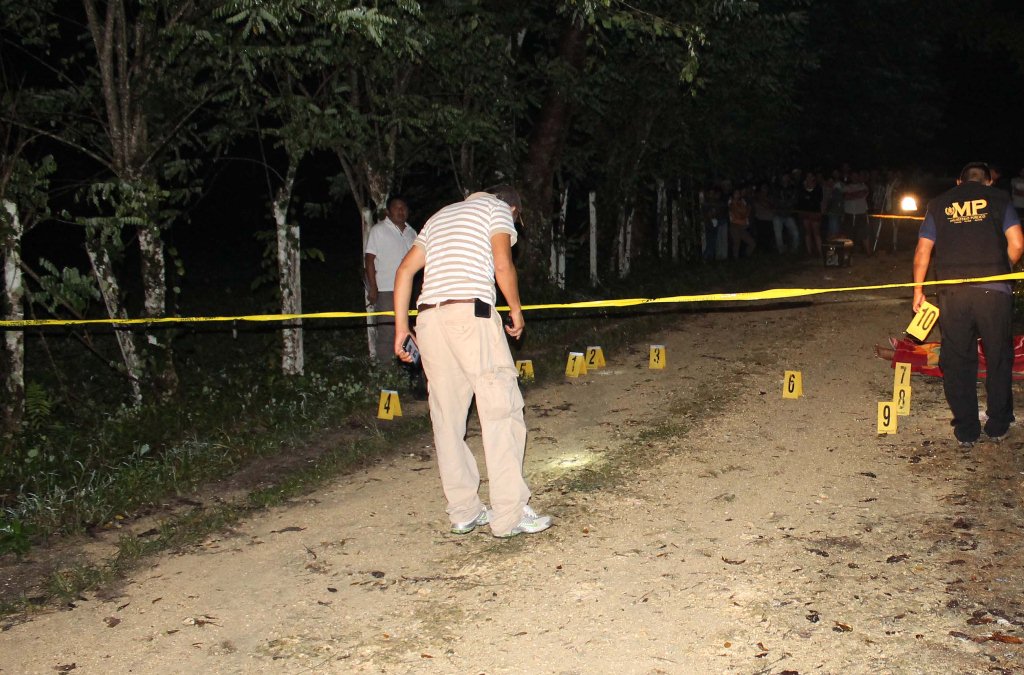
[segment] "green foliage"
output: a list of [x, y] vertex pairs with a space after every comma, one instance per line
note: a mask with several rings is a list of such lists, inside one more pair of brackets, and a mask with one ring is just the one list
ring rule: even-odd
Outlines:
[[28, 552], [31, 546], [31, 528], [18, 520], [9, 520], [0, 519], [0, 555], [7, 553], [13, 553], [20, 556]]
[[91, 302], [100, 300], [100, 294], [94, 279], [89, 275], [82, 274], [77, 268], [67, 267], [59, 269], [51, 262], [45, 259], [39, 259], [39, 266], [43, 271], [38, 277], [38, 288], [29, 293], [30, 301], [43, 307], [52, 315], [59, 316], [62, 308], [70, 309], [77, 317], [86, 315]]

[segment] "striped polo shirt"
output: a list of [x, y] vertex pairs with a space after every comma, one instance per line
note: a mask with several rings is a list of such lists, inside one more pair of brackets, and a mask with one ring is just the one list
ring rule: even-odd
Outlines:
[[493, 252], [490, 239], [494, 234], [508, 233], [514, 245], [517, 239], [510, 207], [495, 196], [482, 192], [472, 194], [463, 201], [444, 207], [428, 220], [414, 242], [425, 250], [425, 265], [423, 286], [417, 304], [435, 304], [445, 300], [478, 298], [493, 306], [496, 301]]

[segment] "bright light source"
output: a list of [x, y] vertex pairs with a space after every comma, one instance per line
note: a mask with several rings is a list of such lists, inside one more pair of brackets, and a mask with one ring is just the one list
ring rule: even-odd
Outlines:
[[902, 211], [907, 212], [918, 211], [917, 201], [915, 197], [911, 195], [907, 195], [902, 198], [900, 206]]

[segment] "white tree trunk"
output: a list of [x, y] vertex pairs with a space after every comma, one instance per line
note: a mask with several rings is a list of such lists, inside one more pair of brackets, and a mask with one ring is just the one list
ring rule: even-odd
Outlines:
[[[21, 241], [25, 228], [19, 217], [15, 204], [5, 200], [0, 205], [8, 215], [9, 225], [2, 240], [3, 285], [4, 299], [7, 310], [3, 315], [5, 320], [18, 321], [24, 318], [23, 300], [24, 296], [24, 287], [21, 269]], [[2, 413], [5, 425], [8, 429], [14, 429], [19, 425], [24, 413], [24, 332], [20, 330], [9, 330], [4, 332], [4, 357], [5, 362], [0, 370], [5, 376], [4, 388], [5, 394]]]
[[[108, 251], [97, 237], [88, 237], [86, 245], [87, 252], [109, 319], [123, 319], [128, 317], [121, 300], [120, 289]], [[115, 327], [114, 332], [128, 376], [134, 404], [138, 405], [142, 403], [141, 380], [143, 365], [136, 347], [133, 334], [127, 330], [120, 330]]]
[[596, 198], [596, 192], [591, 191], [588, 196], [589, 212], [589, 245], [590, 283], [592, 287], [596, 287], [600, 282], [598, 273], [597, 258], [597, 221]]
[[[298, 224], [289, 224], [287, 218], [297, 167], [295, 161], [291, 161], [284, 181], [277, 193], [272, 207], [275, 226], [279, 287], [281, 299], [281, 314], [300, 314], [302, 310], [301, 295], [300, 230]], [[303, 337], [300, 319], [285, 323], [292, 327], [282, 330], [282, 372], [286, 375], [302, 375], [304, 368]]]
[[[377, 331], [375, 317], [366, 316], [368, 348], [369, 358], [373, 361], [377, 361], [376, 344], [376, 335]], [[361, 210], [362, 245], [363, 259], [365, 261], [365, 251], [370, 229], [374, 223], [372, 210], [367, 206]], [[373, 307], [369, 301], [368, 288], [368, 284], [366, 280], [366, 271], [364, 266], [363, 270], [364, 286], [364, 303], [367, 311], [373, 311]]]
[[566, 247], [565, 232], [567, 216], [568, 197], [569, 191], [567, 186], [562, 193], [559, 216], [551, 243], [551, 254], [549, 274], [550, 279], [561, 289], [565, 289], [565, 261]]
[[657, 238], [657, 254], [659, 258], [664, 257], [666, 251], [668, 240], [668, 226], [669, 220], [667, 210], [667, 197], [664, 179], [657, 179], [656, 183], [657, 205], [656, 203], [658, 233]]
[[144, 312], [146, 317], [160, 317], [166, 314], [166, 268], [164, 246], [158, 227], [151, 225], [138, 227], [138, 236], [144, 297]]

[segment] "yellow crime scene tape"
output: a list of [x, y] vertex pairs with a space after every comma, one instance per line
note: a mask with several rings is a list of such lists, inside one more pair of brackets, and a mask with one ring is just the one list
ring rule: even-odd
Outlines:
[[[828, 288], [784, 288], [747, 292], [719, 293], [683, 295], [655, 298], [636, 298], [599, 300], [565, 303], [526, 305], [522, 307], [523, 311], [559, 309], [585, 309], [615, 307], [627, 307], [652, 304], [670, 304], [772, 300], [811, 296], [825, 294], [915, 287], [913, 282]], [[177, 317], [98, 319], [38, 319], [10, 321], [0, 321], [0, 328], [5, 329], [48, 326], [110, 325], [116, 326], [226, 322], [275, 322], [301, 320], [363, 318], [371, 316], [395, 316], [393, 311], [380, 312], [334, 312], [198, 317]], [[1005, 281], [1024, 279], [1024, 271], [999, 275], [974, 278], [923, 282], [921, 286], [928, 286]], [[498, 311], [507, 311], [509, 307], [499, 307]]]

